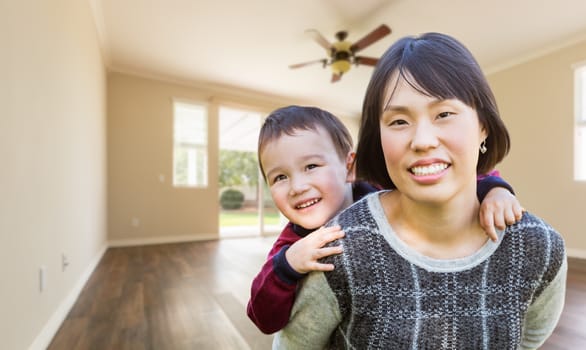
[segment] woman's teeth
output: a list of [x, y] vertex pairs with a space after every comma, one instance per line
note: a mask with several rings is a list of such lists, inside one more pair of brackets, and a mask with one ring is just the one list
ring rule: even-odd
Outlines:
[[412, 167], [410, 170], [413, 174], [419, 176], [423, 176], [435, 174], [440, 172], [447, 168], [449, 166], [445, 163], [437, 163], [426, 166], [420, 166]]

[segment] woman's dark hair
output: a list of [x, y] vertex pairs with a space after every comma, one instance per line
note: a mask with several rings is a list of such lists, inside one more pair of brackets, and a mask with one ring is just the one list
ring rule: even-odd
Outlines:
[[258, 153], [259, 165], [262, 173], [266, 181], [266, 175], [260, 157], [261, 153], [268, 143], [277, 139], [284, 134], [288, 135], [292, 135], [299, 130], [310, 130], [317, 131], [319, 126], [329, 135], [340, 159], [344, 160], [349, 151], [353, 151], [353, 145], [352, 138], [348, 130], [345, 126], [337, 117], [330, 113], [321, 109], [314, 107], [293, 105], [280, 108], [270, 113], [262, 125], [259, 136], [258, 145]]
[[356, 155], [356, 164], [357, 177], [389, 189], [395, 187], [387, 171], [381, 144], [379, 120], [388, 101], [385, 101], [386, 96], [394, 91], [395, 86], [389, 86], [392, 77], [397, 76], [397, 81], [401, 78], [422, 94], [440, 99], [458, 99], [476, 110], [481, 125], [487, 132], [486, 146], [488, 151], [478, 157], [477, 174], [485, 174], [494, 168], [508, 152], [510, 147], [509, 134], [499, 114], [495, 98], [477, 62], [467, 48], [450, 36], [438, 33], [427, 33], [420, 36], [404, 37], [393, 44], [380, 59], [373, 73], [365, 95]]

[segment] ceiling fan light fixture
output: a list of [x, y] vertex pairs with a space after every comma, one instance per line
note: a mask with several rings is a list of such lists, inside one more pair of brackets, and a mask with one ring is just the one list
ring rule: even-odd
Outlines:
[[342, 74], [347, 72], [351, 67], [351, 63], [349, 60], [343, 59], [338, 59], [340, 60], [333, 61], [330, 66], [333, 73], [337, 75], [342, 75]]
[[329, 57], [324, 59], [311, 61], [290, 65], [289, 68], [298, 68], [317, 63], [322, 63], [324, 68], [329, 64], [333, 73], [331, 82], [335, 82], [340, 80], [343, 74], [349, 71], [352, 64], [358, 65], [377, 66], [378, 58], [363, 56], [357, 56], [356, 53], [364, 49], [385, 36], [391, 33], [391, 29], [386, 25], [383, 24], [378, 27], [359, 40], [353, 43], [345, 40], [348, 33], [345, 31], [339, 31], [336, 35], [338, 41], [331, 43], [315, 29], [309, 29], [305, 32], [312, 36], [315, 41], [327, 51]]

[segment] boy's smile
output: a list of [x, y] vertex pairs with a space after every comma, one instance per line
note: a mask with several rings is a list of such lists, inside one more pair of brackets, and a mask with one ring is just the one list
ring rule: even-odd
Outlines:
[[305, 201], [300, 204], [295, 206], [298, 209], [304, 209], [314, 205], [321, 201], [321, 198], [316, 198], [306, 201]]
[[352, 203], [352, 193], [350, 183], [353, 179], [353, 175], [348, 169], [346, 160], [341, 159], [331, 139], [325, 131], [318, 126], [318, 130], [296, 130], [293, 135], [282, 134], [276, 139], [269, 142], [259, 156], [266, 173], [266, 178], [273, 200], [278, 208], [290, 221], [307, 229], [314, 229], [322, 226], [340, 211]]

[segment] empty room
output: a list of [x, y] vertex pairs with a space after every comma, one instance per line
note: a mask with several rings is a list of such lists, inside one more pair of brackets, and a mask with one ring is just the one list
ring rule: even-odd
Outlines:
[[[586, 349], [586, 234], [579, 218], [586, 213], [586, 5], [580, 0], [509, 1], [309, 0], [215, 0], [21, 0], [0, 3], [0, 145], [2, 172], [0, 179], [0, 349], [254, 349], [289, 348], [280, 342], [294, 332], [307, 276], [327, 276], [334, 272], [295, 269], [290, 254], [293, 241], [277, 252], [278, 239], [300, 228], [308, 238], [334, 215], [313, 226], [297, 222], [296, 212], [309, 213], [323, 198], [295, 202], [295, 212], [283, 210], [283, 197], [293, 194], [279, 189], [288, 177], [263, 164], [265, 151], [283, 150], [282, 155], [268, 160], [286, 162], [311, 145], [281, 146], [280, 140], [296, 139], [285, 131], [258, 147], [268, 115], [286, 106], [316, 107], [334, 115], [352, 139], [350, 156], [343, 163], [348, 189], [356, 189], [350, 180], [361, 179], [361, 141], [367, 144], [369, 97], [387, 50], [403, 38], [433, 32], [447, 34], [462, 43], [475, 58], [491, 90], [510, 139], [510, 149], [488, 174], [506, 205], [480, 190], [487, 173], [470, 172], [477, 181], [479, 201], [461, 211], [476, 213], [495, 212], [487, 226], [494, 228], [516, 202], [524, 211], [517, 222], [496, 230], [497, 240], [482, 236], [483, 252], [517, 236], [525, 218], [538, 217], [563, 239], [559, 311], [549, 322], [542, 349]], [[264, 299], [263, 310], [270, 313], [285, 310], [285, 319], [263, 328], [251, 309], [251, 287], [266, 268], [275, 268], [278, 256], [299, 279], [288, 285], [291, 304], [285, 307], [280, 299]], [[462, 172], [457, 161], [438, 170], [433, 166], [413, 166], [408, 173], [420, 192], [444, 193], [449, 186], [435, 184], [455, 178]], [[436, 341], [418, 332], [411, 349], [483, 348]], [[328, 289], [341, 322], [335, 328], [344, 335], [349, 322], [340, 295]], [[411, 84], [424, 98], [455, 101], [459, 91], [448, 97], [428, 91], [429, 87]], [[391, 195], [412, 189], [397, 179], [395, 188], [377, 184], [371, 190]], [[480, 313], [481, 327], [509, 329], [498, 317]], [[381, 92], [385, 105], [382, 114], [407, 108], [393, 105], [396, 90]], [[541, 289], [519, 308], [521, 316], [540, 306]], [[424, 136], [429, 138], [450, 119], [442, 111]], [[403, 133], [416, 112], [388, 128]], [[397, 282], [401, 290], [412, 284], [412, 276], [404, 273]], [[473, 322], [447, 323], [453, 335]], [[438, 136], [432, 148], [439, 153], [450, 145]], [[383, 154], [385, 133], [377, 121], [378, 143]], [[509, 268], [525, 272], [542, 257], [523, 266], [510, 263]], [[482, 303], [500, 286], [484, 286]], [[320, 135], [323, 128], [318, 125], [300, 133]], [[329, 317], [319, 304], [318, 324]], [[470, 154], [483, 158], [484, 142]], [[487, 219], [475, 214], [473, 222], [479, 228]], [[547, 293], [549, 285], [544, 272], [539, 278]], [[529, 250], [521, 243], [514, 252], [524, 255]], [[484, 348], [496, 349], [491, 338], [486, 338]], [[309, 173], [320, 166], [312, 163], [302, 168]], [[497, 131], [482, 129], [489, 141]], [[455, 293], [466, 293], [473, 287], [462, 286]], [[519, 333], [525, 331], [524, 320], [519, 320]], [[487, 106], [470, 105], [471, 109], [486, 110]], [[334, 243], [351, 239], [349, 232]], [[393, 165], [387, 163], [389, 184]], [[370, 341], [369, 348], [386, 348]], [[400, 271], [390, 264], [385, 271]], [[385, 251], [396, 251], [390, 242]], [[411, 269], [425, 269], [411, 262]]]

